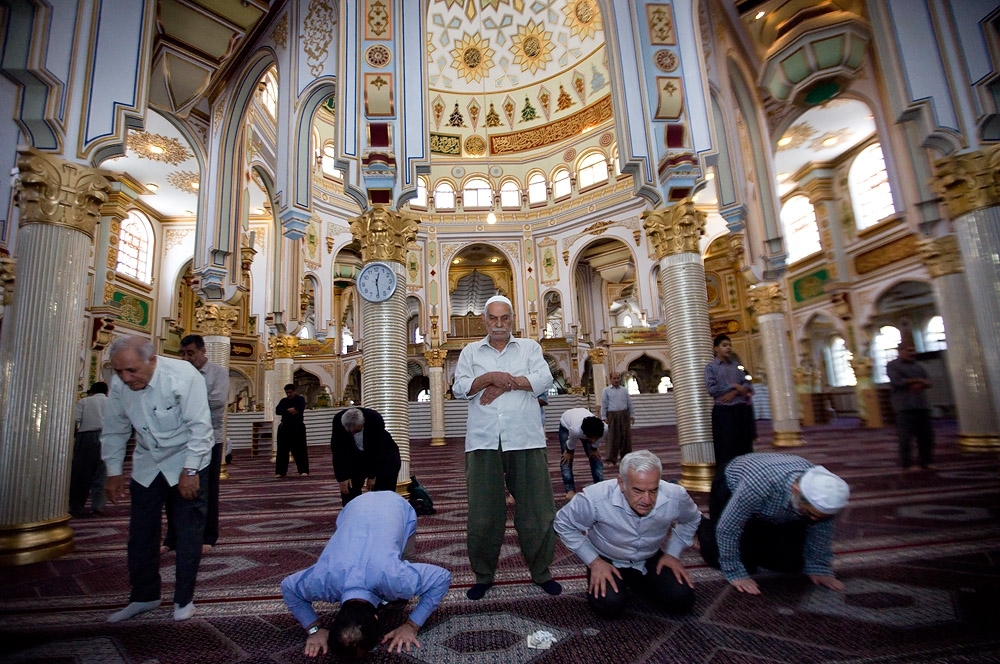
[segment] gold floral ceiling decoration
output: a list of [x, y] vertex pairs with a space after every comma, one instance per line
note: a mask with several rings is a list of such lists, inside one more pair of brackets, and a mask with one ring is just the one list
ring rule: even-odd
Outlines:
[[194, 156], [184, 144], [173, 138], [140, 130], [133, 130], [128, 132], [127, 141], [127, 150], [141, 158], [165, 163], [176, 166]]
[[199, 177], [198, 173], [190, 171], [174, 171], [167, 175], [167, 181], [173, 186], [179, 190], [189, 193], [197, 194], [199, 189]]
[[546, 31], [543, 23], [537, 23], [533, 20], [529, 20], [526, 25], [518, 26], [517, 34], [513, 37], [510, 51], [515, 55], [513, 64], [520, 64], [522, 73], [526, 71], [535, 74], [540, 70], [544, 71], [547, 65], [553, 59], [551, 54], [555, 47], [552, 41], [552, 32]]
[[471, 34], [466, 33], [450, 52], [454, 59], [453, 66], [459, 76], [469, 83], [481, 82], [489, 73], [494, 64], [492, 58], [496, 53], [490, 46], [489, 40], [485, 40], [478, 34]]
[[576, 2], [568, 1], [563, 7], [563, 11], [566, 16], [564, 25], [570, 28], [570, 36], [578, 36], [582, 39], [592, 38], [603, 29], [601, 14], [594, 0], [577, 0]]
[[798, 123], [791, 126], [778, 141], [777, 146], [777, 151], [791, 150], [801, 146], [816, 134], [816, 129], [807, 123]]

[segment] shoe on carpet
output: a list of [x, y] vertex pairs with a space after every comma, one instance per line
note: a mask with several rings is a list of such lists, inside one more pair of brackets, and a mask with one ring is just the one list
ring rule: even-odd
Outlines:
[[194, 615], [196, 610], [193, 600], [186, 605], [182, 607], [175, 603], [174, 604], [174, 612], [173, 617], [174, 621], [182, 621], [190, 619]]
[[142, 613], [150, 611], [159, 607], [161, 603], [160, 599], [143, 602], [132, 602], [124, 608], [110, 615], [107, 622], [117, 623], [131, 618]]
[[542, 583], [535, 583], [548, 594], [552, 596], [560, 595], [562, 591], [562, 586], [558, 582], [553, 579], [547, 581]]
[[492, 583], [476, 583], [466, 591], [467, 597], [471, 600], [477, 600], [481, 599], [492, 586]]

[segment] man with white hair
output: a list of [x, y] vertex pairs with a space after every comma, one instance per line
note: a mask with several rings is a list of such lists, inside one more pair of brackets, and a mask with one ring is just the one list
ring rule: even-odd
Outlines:
[[845, 585], [835, 578], [832, 568], [832, 540], [835, 516], [847, 505], [849, 488], [845, 481], [822, 466], [816, 466], [799, 456], [777, 453], [750, 453], [735, 457], [714, 479], [709, 502], [710, 518], [703, 520], [698, 532], [701, 553], [706, 563], [721, 570], [729, 582], [742, 593], [760, 595], [759, 585], [749, 576], [758, 567], [780, 572], [805, 573], [813, 583], [833, 590], [842, 591]]
[[550, 389], [553, 378], [537, 341], [512, 336], [514, 317], [510, 299], [497, 294], [487, 300], [484, 310], [487, 337], [464, 346], [457, 364], [452, 389], [456, 398], [470, 400], [465, 448], [468, 504], [467, 539], [468, 551], [476, 582], [467, 592], [469, 599], [480, 600], [492, 586], [506, 527], [505, 484], [515, 502], [514, 521], [522, 551], [534, 582], [550, 595], [559, 595], [562, 586], [552, 578], [549, 568], [554, 555], [556, 536], [552, 528], [555, 510], [546, 452], [546, 444], [537, 397]]

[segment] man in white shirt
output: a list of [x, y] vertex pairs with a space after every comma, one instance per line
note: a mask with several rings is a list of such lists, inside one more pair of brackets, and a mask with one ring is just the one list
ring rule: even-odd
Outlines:
[[599, 450], [600, 441], [604, 438], [607, 431], [607, 425], [585, 408], [574, 408], [565, 411], [561, 417], [558, 433], [561, 453], [560, 468], [567, 500], [572, 499], [576, 492], [572, 465], [578, 442], [587, 456], [595, 484], [604, 480], [603, 465]]
[[552, 528], [555, 509], [547, 463], [546, 444], [537, 397], [550, 389], [553, 378], [537, 341], [513, 337], [513, 309], [509, 299], [497, 294], [487, 300], [484, 311], [488, 336], [463, 348], [457, 364], [452, 390], [456, 398], [470, 400], [465, 448], [468, 504], [467, 540], [470, 562], [477, 581], [467, 592], [469, 599], [480, 600], [492, 585], [504, 537], [507, 516], [504, 485], [515, 500], [514, 524], [533, 581], [550, 595], [559, 595], [562, 587], [552, 578], [549, 567], [553, 558], [556, 538]]
[[106, 409], [101, 439], [103, 457], [108, 469], [107, 492], [113, 503], [126, 498], [125, 483], [122, 473], [127, 441], [135, 428], [136, 440], [129, 492], [131, 496], [130, 529], [127, 554], [131, 589], [129, 606], [109, 616], [109, 622], [119, 622], [160, 606], [159, 552], [162, 512], [169, 493], [176, 492], [172, 517], [177, 530], [176, 580], [174, 592], [174, 620], [186, 620], [195, 614], [193, 599], [205, 525], [207, 477], [213, 442], [212, 426], [205, 381], [195, 368], [186, 361], [156, 356], [152, 344], [143, 338], [126, 336], [115, 339], [109, 350], [111, 365], [116, 374]]
[[74, 442], [70, 488], [70, 514], [75, 517], [82, 517], [85, 504], [89, 492], [91, 499], [92, 514], [99, 517], [104, 510], [106, 497], [104, 485], [107, 477], [106, 467], [101, 457], [100, 433], [103, 427], [103, 411], [107, 401], [108, 385], [101, 380], [92, 384], [87, 396], [77, 401], [76, 416], [77, 431]]
[[609, 377], [611, 384], [602, 390], [602, 406], [601, 413], [609, 428], [607, 435], [608, 443], [607, 461], [609, 465], [617, 464], [618, 460], [632, 451], [631, 428], [635, 421], [634, 406], [627, 389], [621, 386], [621, 373], [613, 370]]
[[645, 449], [628, 454], [621, 462], [618, 480], [608, 480], [587, 487], [557, 513], [554, 528], [566, 547], [575, 553], [588, 567], [588, 604], [598, 613], [607, 617], [618, 616], [624, 609], [629, 590], [634, 590], [673, 615], [688, 613], [694, 602], [693, 584], [679, 558], [682, 551], [691, 545], [701, 518], [697, 505], [682, 487], [661, 480], [662, 464], [656, 456]]

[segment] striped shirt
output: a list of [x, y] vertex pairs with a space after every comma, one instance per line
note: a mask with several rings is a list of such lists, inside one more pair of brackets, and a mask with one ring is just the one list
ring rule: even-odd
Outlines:
[[749, 388], [752, 396], [753, 390], [751, 383], [746, 379], [746, 371], [735, 361], [724, 362], [716, 358], [705, 367], [704, 375], [707, 391], [713, 397], [715, 405], [723, 406], [748, 405], [752, 403], [751, 397], [745, 397], [740, 394], [736, 394], [733, 399], [727, 402], [720, 401], [721, 397], [733, 389], [733, 385], [738, 385]]

